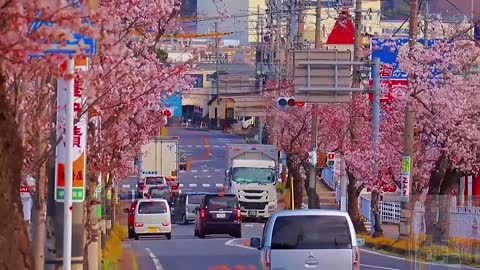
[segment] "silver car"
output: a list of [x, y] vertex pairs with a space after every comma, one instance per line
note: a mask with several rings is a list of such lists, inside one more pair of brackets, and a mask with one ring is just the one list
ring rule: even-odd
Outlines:
[[335, 210], [327, 210], [313, 209], [311, 210], [294, 210], [280, 211], [273, 214], [265, 224], [262, 239], [253, 237], [250, 241], [250, 246], [257, 248], [260, 252], [261, 269], [265, 270], [270, 269], [286, 270], [315, 269], [356, 270], [360, 269], [360, 254], [355, 231], [348, 213]]

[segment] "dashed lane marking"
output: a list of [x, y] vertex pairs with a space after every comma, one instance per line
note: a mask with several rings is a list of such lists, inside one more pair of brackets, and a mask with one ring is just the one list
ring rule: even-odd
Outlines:
[[210, 171], [205, 169], [203, 170], [201, 171], [203, 172], [208, 172]]
[[155, 255], [149, 248], [145, 248], [145, 249], [153, 261], [155, 266], [156, 270], [164, 270], [164, 269], [159, 260]]
[[202, 184], [203, 187], [210, 187], [210, 184]]
[[188, 185], [190, 186], [188, 187], [197, 187], [197, 184], [193, 183]]
[[223, 184], [215, 184], [216, 187], [223, 187]]

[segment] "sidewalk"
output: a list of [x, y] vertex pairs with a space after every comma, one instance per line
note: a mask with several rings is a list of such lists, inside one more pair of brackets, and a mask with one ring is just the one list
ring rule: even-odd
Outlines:
[[121, 270], [139, 270], [137, 258], [136, 254], [132, 247], [131, 248], [130, 244], [125, 244], [124, 242], [123, 247], [124, 245], [124, 250], [121, 259], [119, 260], [118, 269]]

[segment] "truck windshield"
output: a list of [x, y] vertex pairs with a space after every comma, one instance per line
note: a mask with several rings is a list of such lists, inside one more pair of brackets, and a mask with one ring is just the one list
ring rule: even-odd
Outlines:
[[237, 167], [232, 170], [233, 181], [239, 183], [253, 183], [264, 184], [273, 183], [275, 179], [274, 176], [274, 170], [269, 168], [255, 168]]

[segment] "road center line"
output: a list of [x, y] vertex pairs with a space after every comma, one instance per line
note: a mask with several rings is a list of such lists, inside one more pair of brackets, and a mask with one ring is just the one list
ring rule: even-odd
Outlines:
[[374, 268], [378, 269], [391, 270], [401, 270], [397, 268], [392, 268], [379, 266], [364, 264], [360, 264], [360, 266]]
[[258, 249], [249, 246], [243, 245], [243, 243], [242, 242], [238, 243], [235, 243], [241, 240], [241, 241], [245, 241], [247, 239], [231, 239], [224, 244], [227, 246], [238, 247], [252, 250], [256, 250]]
[[164, 269], [161, 264], [159, 260], [155, 255], [149, 248], [145, 248], [145, 250], [146, 250], [153, 261], [155, 266], [156, 270], [164, 270]]

